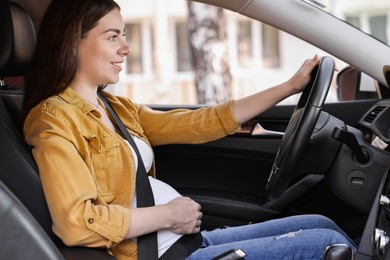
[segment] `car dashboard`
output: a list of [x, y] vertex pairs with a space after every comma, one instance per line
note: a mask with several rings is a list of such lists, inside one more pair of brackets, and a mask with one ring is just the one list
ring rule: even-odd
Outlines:
[[389, 121], [390, 115], [390, 99], [386, 99], [380, 101], [367, 112], [360, 121], [359, 124], [364, 127], [370, 130], [378, 136], [382, 140], [386, 143], [390, 143], [390, 119]]
[[[384, 174], [379, 186], [366, 223], [359, 245], [358, 251], [355, 256], [355, 260], [378, 259], [390, 259], [390, 173], [390, 163], [388, 162], [386, 166]], [[362, 130], [368, 134], [365, 136], [372, 145], [384, 151], [390, 151], [390, 99], [384, 99], [379, 101], [369, 109], [367, 113], [359, 120], [359, 125]], [[390, 86], [390, 66], [384, 66], [383, 70], [388, 86]]]
[[[390, 259], [390, 175], [389, 173], [390, 167], [388, 167], [380, 185], [368, 218], [359, 246], [355, 259]], [[375, 104], [362, 118], [359, 123], [359, 125], [369, 130], [372, 134], [373, 145], [387, 151], [390, 143], [390, 99], [384, 99]]]

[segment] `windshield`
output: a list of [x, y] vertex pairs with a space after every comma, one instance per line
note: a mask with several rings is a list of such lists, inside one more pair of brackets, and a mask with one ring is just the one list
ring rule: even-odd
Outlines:
[[[166, 5], [166, 0], [116, 0], [121, 7], [126, 29], [126, 36], [132, 52], [126, 59], [119, 83], [111, 87], [116, 94], [127, 96], [136, 102], [147, 104], [174, 104], [191, 105], [216, 103], [229, 98], [240, 98], [262, 90], [285, 81], [292, 76], [305, 59], [316, 54], [323, 56], [331, 54], [311, 44], [263, 22], [256, 21], [238, 13], [190, 1], [178, 0], [169, 0], [170, 4]], [[390, 0], [294, 0], [301, 1], [314, 6], [363, 31], [388, 45], [390, 41]], [[194, 45], [205, 40], [201, 38], [206, 35], [223, 36], [211, 47], [206, 44], [197, 44], [202, 47], [209, 47], [208, 50], [197, 50]], [[327, 102], [339, 102], [335, 79], [327, 98]], [[339, 71], [347, 67], [348, 63], [333, 56]], [[295, 103], [299, 97], [295, 95], [281, 102], [282, 105]], [[210, 64], [205, 67], [214, 71], [201, 71], [198, 66], [202, 64]], [[209, 98], [205, 95], [216, 93], [217, 89], [223, 89], [220, 93]], [[312, 29], [310, 24], [304, 23], [298, 27]], [[194, 15], [201, 18], [193, 27]], [[201, 75], [212, 76], [209, 78], [199, 80]], [[205, 57], [221, 58], [207, 61]], [[218, 76], [214, 73], [217, 68], [221, 72]], [[337, 43], [340, 39], [334, 38], [331, 40]], [[195, 59], [195, 53], [203, 53]], [[208, 23], [215, 26], [202, 26]], [[361, 44], [357, 41], [350, 44]], [[203, 81], [205, 86], [199, 84]]]
[[377, 39], [385, 44], [389, 45], [390, 41], [389, 37], [390, 33], [390, 0], [302, 0], [320, 8], [334, 16], [342, 20]]

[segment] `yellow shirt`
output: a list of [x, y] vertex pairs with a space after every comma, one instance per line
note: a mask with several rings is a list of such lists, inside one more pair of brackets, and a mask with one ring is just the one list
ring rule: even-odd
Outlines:
[[[129, 240], [123, 240], [129, 228], [131, 211], [130, 205], [135, 189], [135, 163], [131, 150], [122, 137], [105, 126], [101, 120], [101, 114], [81, 98], [72, 89], [68, 88], [60, 94], [46, 99], [30, 111], [24, 125], [24, 133], [26, 141], [32, 148], [33, 155], [38, 166], [47, 202], [53, 222], [53, 231], [69, 246], [105, 247], [118, 258], [137, 259], [136, 245]], [[232, 116], [231, 105], [232, 101], [227, 101], [215, 107], [195, 110], [179, 109], [167, 112], [156, 111], [144, 106], [132, 103], [129, 99], [115, 96], [105, 92], [104, 94], [112, 105], [130, 133], [144, 140], [150, 146], [177, 143], [200, 143], [214, 140], [236, 132], [240, 127]], [[148, 174], [155, 176], [154, 165]]]

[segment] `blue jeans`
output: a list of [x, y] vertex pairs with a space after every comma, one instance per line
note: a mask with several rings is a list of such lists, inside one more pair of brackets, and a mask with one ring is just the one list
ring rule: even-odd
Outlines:
[[325, 248], [331, 244], [347, 244], [352, 246], [356, 252], [356, 245], [332, 220], [320, 215], [299, 215], [260, 223], [236, 227], [231, 227], [209, 231], [203, 231], [203, 246], [190, 255], [186, 260], [199, 260], [203, 259], [208, 260], [230, 249], [241, 249], [247, 253], [246, 260], [285, 259], [321, 259]]

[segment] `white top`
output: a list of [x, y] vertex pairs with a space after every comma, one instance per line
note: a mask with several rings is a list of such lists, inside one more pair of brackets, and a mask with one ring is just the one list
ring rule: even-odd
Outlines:
[[[173, 199], [181, 196], [176, 190], [169, 185], [161, 181], [149, 176], [149, 179], [153, 193], [155, 205], [159, 205], [166, 204]], [[182, 235], [174, 233], [170, 231], [166, 230], [162, 230], [157, 232], [158, 247], [158, 255], [159, 257], [173, 244], [179, 239]], [[143, 140], [136, 137], [132, 136], [135, 142], [142, 157], [143, 162], [145, 166], [146, 172], [149, 172], [152, 166], [153, 160], [154, 155], [152, 150]], [[131, 208], [137, 208], [136, 191], [135, 193], [131, 204]], [[127, 141], [133, 153], [136, 165], [136, 168], [138, 168], [138, 159], [136, 154], [131, 146]], [[134, 239], [135, 243], [137, 241]]]

